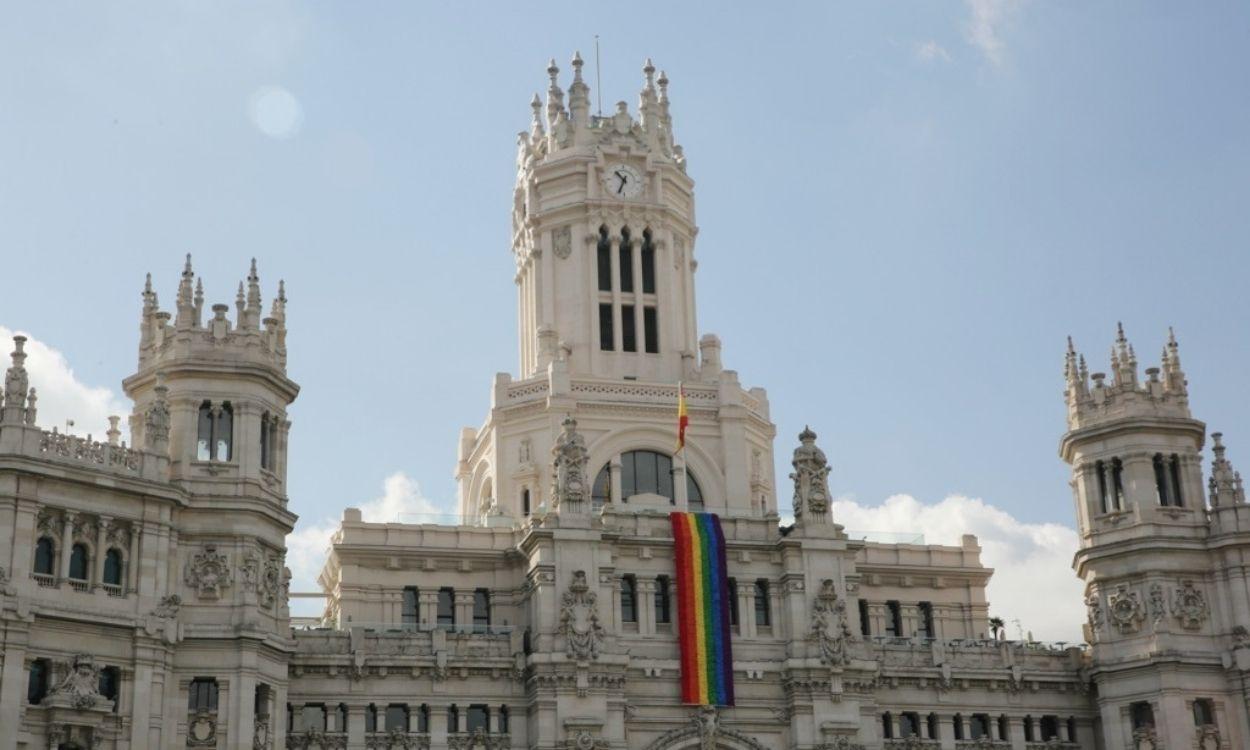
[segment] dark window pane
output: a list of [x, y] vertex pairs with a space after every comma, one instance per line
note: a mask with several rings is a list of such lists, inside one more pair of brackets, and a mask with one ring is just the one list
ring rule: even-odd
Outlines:
[[610, 473], [609, 468], [606, 464], [597, 474], [592, 490], [592, 500], [595, 507], [599, 507], [606, 503], [611, 501], [610, 492]]
[[466, 731], [471, 733], [479, 729], [485, 732], [489, 732], [489, 710], [487, 706], [480, 704], [474, 704], [469, 706], [467, 716]]
[[704, 504], [704, 499], [702, 495], [701, 490], [691, 471], [687, 467], [686, 474], [686, 478], [687, 500], [689, 505], [694, 506], [694, 510], [701, 510]]
[[367, 707], [365, 717], [365, 726], [366, 732], [373, 732], [377, 731], [377, 721], [378, 717], [377, 712], [377, 707], [373, 704], [369, 704]]
[[646, 451], [637, 451], [635, 455], [635, 468], [636, 472], [635, 485], [635, 494], [650, 493], [658, 493], [657, 464], [657, 454]]
[[727, 578], [727, 586], [730, 599], [730, 617], [731, 625], [736, 627], [739, 623], [739, 607], [736, 578]]
[[500, 706], [499, 711], [498, 728], [500, 733], [505, 734], [510, 733], [510, 720], [509, 711], [507, 706]]
[[414, 626], [418, 624], [419, 590], [415, 587], [406, 587], [403, 591], [402, 616], [402, 624], [409, 626]]
[[77, 580], [87, 580], [88, 576], [89, 557], [86, 545], [80, 544], [73, 544], [70, 562], [69, 573], [69, 578]]
[[205, 402], [199, 407], [197, 426], [197, 460], [211, 460], [210, 448], [212, 443], [212, 424], [211, 407], [209, 402]]
[[642, 280], [643, 292], [649, 294], [655, 293], [656, 289], [655, 260], [655, 251], [648, 237], [644, 242], [641, 252], [642, 272]]
[[488, 628], [490, 624], [490, 595], [488, 590], [484, 589], [477, 589], [474, 593], [473, 624], [479, 632]]
[[613, 312], [611, 304], [600, 304], [599, 309], [599, 323], [600, 345], [601, 350], [610, 351], [614, 350]]
[[215, 679], [209, 678], [197, 678], [191, 682], [189, 689], [189, 707], [192, 712], [199, 711], [217, 711], [218, 686]]
[[455, 624], [454, 601], [454, 590], [450, 588], [441, 588], [438, 595], [437, 616], [437, 624], [441, 626], [452, 626]]
[[417, 731], [420, 733], [428, 733], [430, 730], [429, 726], [430, 714], [429, 705], [423, 704], [419, 708], [418, 712]]
[[260, 457], [261, 467], [266, 469], [270, 468], [269, 461], [269, 416], [267, 414], [262, 415], [260, 437]]
[[622, 497], [626, 499], [631, 496], [638, 493], [636, 486], [635, 458], [636, 452], [629, 452], [621, 455], [621, 469]]
[[860, 622], [861, 634], [865, 636], [871, 635], [870, 618], [868, 604], [867, 600], [859, 599], [858, 602]]
[[620, 291], [627, 293], [634, 291], [634, 287], [632, 254], [630, 245], [623, 241], [618, 250], [619, 254]]
[[51, 575], [55, 575], [55, 546], [51, 539], [47, 537], [42, 537], [37, 541], [35, 559], [34, 572], [38, 574]]
[[408, 732], [408, 710], [406, 705], [402, 704], [392, 704], [387, 706], [385, 714], [385, 731], [398, 730]]
[[454, 704], [449, 706], [447, 714], [447, 731], [450, 733], [455, 733], [459, 731], [459, 711], [457, 706]]
[[633, 352], [637, 350], [636, 333], [636, 329], [633, 305], [621, 305], [622, 327], [622, 347], [623, 351]]
[[106, 554], [104, 563], [103, 576], [103, 583], [116, 586], [121, 584], [122, 572], [122, 557], [120, 551], [116, 549], [109, 549]]
[[529, 516], [531, 513], [531, 494], [529, 489], [524, 489], [522, 492], [522, 512], [523, 516]]
[[755, 586], [755, 618], [757, 626], [769, 626], [771, 623], [768, 581], [761, 579], [756, 581]]
[[656, 623], [671, 623], [669, 580], [666, 576], [661, 576], [656, 578], [655, 599], [654, 603], [656, 615]]
[[232, 459], [232, 444], [233, 416], [231, 404], [227, 402], [223, 404], [218, 414], [213, 436], [216, 443], [213, 459], [220, 461], [227, 461]]
[[599, 291], [611, 291], [611, 247], [606, 228], [601, 228], [599, 241], [597, 245], [597, 265], [598, 287]]
[[652, 306], [648, 306], [644, 308], [644, 339], [645, 351], [648, 353], [659, 353], [658, 334], [658, 321], [656, 308]]
[[669, 499], [671, 503], [675, 501], [675, 495], [673, 490], [672, 461], [669, 456], [655, 453], [656, 469], [656, 493]]
[[636, 600], [636, 591], [635, 580], [633, 576], [624, 576], [622, 579], [621, 590], [621, 609], [623, 622], [637, 623]]
[[47, 694], [49, 675], [48, 677], [49, 663], [44, 659], [37, 659], [32, 662], [28, 678], [27, 703], [34, 705], [39, 704]]

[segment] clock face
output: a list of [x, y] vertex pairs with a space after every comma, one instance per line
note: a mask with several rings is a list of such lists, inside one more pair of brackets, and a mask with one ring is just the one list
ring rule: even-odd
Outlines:
[[607, 168], [603, 175], [603, 184], [607, 195], [612, 197], [630, 199], [638, 197], [643, 192], [643, 184], [642, 177], [638, 170], [630, 165], [618, 163]]

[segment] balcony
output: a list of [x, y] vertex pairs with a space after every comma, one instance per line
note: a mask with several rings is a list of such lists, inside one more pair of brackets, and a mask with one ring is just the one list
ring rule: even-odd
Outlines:
[[448, 750], [509, 750], [511, 746], [510, 735], [501, 733], [497, 734], [491, 734], [480, 729], [473, 732], [451, 733], [447, 734], [447, 744]]
[[55, 576], [50, 574], [35, 573], [31, 573], [31, 577], [36, 582], [39, 587], [48, 588], [58, 588], [57, 580]]
[[939, 750], [940, 746], [940, 741], [935, 739], [925, 739], [913, 734], [912, 736], [896, 739], [885, 739], [882, 747], [886, 750]]
[[430, 737], [428, 733], [412, 732], [407, 732], [401, 729], [395, 729], [388, 731], [366, 732], [365, 743], [366, 750], [430, 750]]
[[342, 732], [326, 732], [316, 729], [308, 729], [303, 731], [287, 733], [286, 746], [288, 750], [347, 750], [347, 734]]

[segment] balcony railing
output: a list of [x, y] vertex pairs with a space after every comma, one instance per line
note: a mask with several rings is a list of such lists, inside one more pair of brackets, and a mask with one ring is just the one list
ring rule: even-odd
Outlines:
[[886, 750], [938, 750], [940, 747], [940, 741], [935, 739], [925, 739], [918, 736], [904, 737], [906, 738], [888, 739], [884, 740], [883, 748]]
[[32, 573], [31, 576], [33, 580], [35, 580], [38, 586], [46, 588], [58, 588], [57, 580], [55, 576], [50, 574]]
[[69, 583], [70, 587], [77, 591], [85, 593], [90, 593], [91, 589], [91, 584], [88, 580], [75, 579], [71, 578], [66, 580]]
[[1080, 745], [1076, 742], [1061, 740], [1057, 738], [1043, 741], [1028, 741], [1025, 746], [1026, 750], [1080, 750]]
[[400, 729], [387, 731], [367, 732], [365, 738], [365, 750], [429, 750], [430, 744], [430, 737], [428, 733], [414, 732], [407, 732]]
[[511, 746], [510, 735], [503, 733], [489, 733], [479, 729], [473, 732], [455, 733], [447, 733], [447, 746], [449, 750], [508, 750]]
[[303, 731], [287, 733], [286, 746], [288, 750], [347, 750], [347, 734], [342, 732], [327, 732], [316, 729], [308, 729]]

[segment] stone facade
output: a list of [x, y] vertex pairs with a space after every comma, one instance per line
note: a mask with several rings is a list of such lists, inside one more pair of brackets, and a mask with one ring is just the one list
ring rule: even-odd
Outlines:
[[[567, 99], [553, 61], [545, 103], [535, 96], [531, 129], [519, 136], [513, 227], [520, 339], [519, 376], [497, 375], [486, 420], [460, 433], [458, 525], [370, 523], [346, 508], [320, 578], [327, 602], [324, 616], [291, 622], [283, 540], [295, 521], [285, 492], [288, 409], [299, 389], [286, 375], [286, 299], [282, 286], [265, 317], [254, 263], [234, 303], [203, 310], [204, 294], [187, 261], [173, 313], [162, 311], [149, 282], [143, 296], [138, 371], [122, 384], [134, 404], [127, 446], [115, 419], [105, 441], [41, 430], [18, 336], [0, 407], [0, 748], [382, 748], [570, 750], [724, 748], [735, 750], [1248, 748], [1250, 593], [1244, 565], [1250, 540], [1250, 507], [1217, 432], [1206, 486], [1200, 462], [1206, 427], [1192, 418], [1176, 341], [1169, 338], [1160, 367], [1138, 382], [1136, 355], [1120, 331], [1108, 381], [1070, 347], [1066, 365], [1068, 424], [1060, 455], [1071, 465], [1081, 543], [1074, 567], [1087, 586], [1086, 645], [1009, 641], [988, 616], [986, 568], [973, 535], [956, 546], [869, 542], [849, 535], [831, 514], [830, 461], [809, 428], [793, 444], [791, 484], [777, 486], [768, 398], [722, 365], [720, 339], [696, 333], [694, 186], [673, 133], [667, 77], [647, 63], [636, 118], [622, 102], [612, 116], [594, 117], [576, 56]], [[669, 512], [673, 509], [713, 510], [722, 517], [733, 596], [735, 707], [681, 706]], [[674, 453], [678, 389], [684, 391], [690, 419], [685, 450]], [[783, 494], [795, 521], [783, 526], [778, 503]]]

